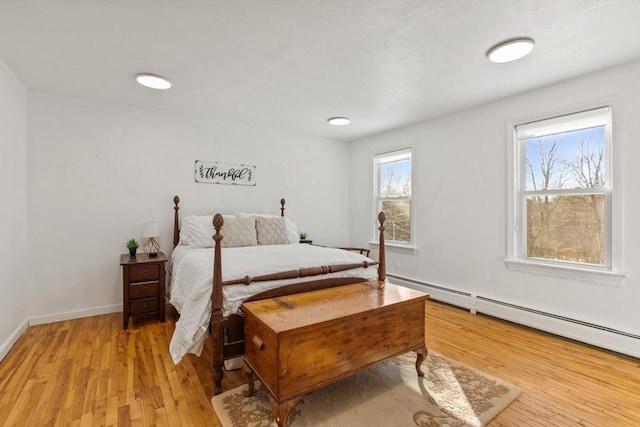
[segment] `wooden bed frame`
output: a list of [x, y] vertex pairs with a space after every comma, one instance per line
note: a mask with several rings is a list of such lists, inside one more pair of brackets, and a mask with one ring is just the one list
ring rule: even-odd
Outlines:
[[[225, 317], [223, 313], [223, 286], [235, 284], [248, 284], [261, 281], [292, 279], [313, 276], [319, 276], [318, 280], [297, 283], [262, 292], [249, 298], [245, 301], [252, 301], [351, 284], [366, 281], [366, 278], [321, 278], [324, 274], [378, 265], [378, 286], [383, 286], [386, 279], [385, 248], [384, 243], [384, 227], [385, 215], [381, 211], [378, 216], [379, 225], [379, 261], [306, 268], [299, 269], [261, 276], [240, 278], [223, 282], [222, 277], [221, 242], [223, 237], [220, 233], [224, 223], [223, 216], [219, 213], [214, 215], [213, 222], [215, 233], [212, 237], [215, 241], [213, 271], [212, 311], [210, 322], [210, 329], [212, 344], [212, 357], [214, 385], [214, 394], [222, 393], [222, 384], [224, 360], [235, 358], [244, 354], [244, 315], [241, 311]], [[179, 242], [179, 196], [174, 196], [174, 220], [173, 247], [177, 246]], [[368, 248], [340, 248], [355, 251], [368, 254]], [[281, 199], [281, 216], [284, 217], [285, 205], [285, 199]]]

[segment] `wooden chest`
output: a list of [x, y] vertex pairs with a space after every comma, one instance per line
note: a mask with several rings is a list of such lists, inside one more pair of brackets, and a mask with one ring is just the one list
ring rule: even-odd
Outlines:
[[255, 372], [270, 393], [275, 416], [279, 425], [285, 425], [288, 412], [303, 395], [330, 383], [354, 374], [378, 362], [412, 350], [426, 358], [425, 335], [425, 301], [428, 294], [390, 284], [379, 287], [379, 281], [371, 281], [328, 289], [245, 303], [242, 308], [245, 313], [245, 361], [249, 371], [249, 378]]

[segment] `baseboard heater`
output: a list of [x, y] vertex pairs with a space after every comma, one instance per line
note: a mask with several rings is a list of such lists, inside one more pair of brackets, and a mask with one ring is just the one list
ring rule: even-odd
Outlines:
[[572, 339], [635, 357], [640, 357], [640, 335], [566, 317], [470, 293], [399, 276], [387, 273], [389, 280], [395, 283], [419, 290], [428, 290], [432, 299], [448, 303], [468, 309], [473, 313], [478, 312], [538, 329]]
[[622, 331], [587, 322], [582, 321], [537, 310], [508, 303], [484, 297], [478, 296], [477, 299], [484, 301], [529, 312], [548, 317], [588, 327], [597, 329], [611, 333], [617, 334], [635, 339], [640, 340], [640, 335], [637, 335]]

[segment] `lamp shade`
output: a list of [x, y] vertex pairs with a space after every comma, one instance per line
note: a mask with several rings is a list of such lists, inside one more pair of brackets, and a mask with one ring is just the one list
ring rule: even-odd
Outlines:
[[157, 237], [160, 235], [159, 228], [159, 223], [157, 222], [147, 222], [142, 224], [142, 237], [146, 238]]

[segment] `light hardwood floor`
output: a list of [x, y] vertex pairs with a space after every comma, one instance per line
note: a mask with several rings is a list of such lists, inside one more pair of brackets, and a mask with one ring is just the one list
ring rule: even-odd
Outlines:
[[[160, 324], [154, 319], [133, 321], [128, 330], [122, 330], [121, 313], [29, 327], [0, 365], [0, 425], [8, 426], [219, 426], [211, 406], [212, 380], [208, 365], [209, 354], [201, 358], [190, 355], [176, 367], [167, 352], [175, 317], [169, 314], [167, 322]], [[489, 426], [634, 426], [640, 426], [640, 361], [594, 348], [481, 315], [473, 315], [463, 310], [429, 300], [426, 313], [427, 346], [433, 350], [510, 382], [522, 389], [520, 397], [493, 420]], [[242, 375], [233, 371], [222, 384], [227, 388], [242, 384]]]

